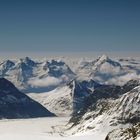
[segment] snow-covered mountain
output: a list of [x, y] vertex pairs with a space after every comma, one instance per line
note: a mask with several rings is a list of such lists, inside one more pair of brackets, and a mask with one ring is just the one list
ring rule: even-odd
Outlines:
[[92, 80], [88, 79], [90, 80], [84, 80], [76, 79], [72, 81], [68, 84], [69, 88], [71, 88], [71, 92], [73, 107], [73, 115], [78, 112], [81, 108], [85, 107], [85, 101], [84, 103], [85, 98], [86, 98], [92, 94], [96, 88], [101, 87], [101, 85], [91, 79]]
[[[82, 112], [72, 117], [68, 126], [67, 134], [76, 134], [89, 133], [87, 132], [94, 133], [103, 133], [107, 135], [106, 140], [125, 140], [126, 138], [134, 140], [140, 135], [140, 130], [139, 132], [140, 126], [139, 124], [140, 120], [140, 86], [137, 86], [134, 88], [130, 90], [130, 87], [131, 87], [135, 86], [136, 81], [132, 82], [133, 81], [129, 82], [130, 85], [129, 89], [126, 85], [120, 90], [123, 92], [129, 90], [131, 91], [127, 92], [126, 93], [121, 95], [121, 93], [116, 99], [109, 97], [111, 98], [100, 98], [95, 104], [94, 102], [89, 105], [85, 112]], [[94, 101], [91, 97], [90, 98], [91, 101]]]
[[[48, 60], [32, 60], [28, 57], [15, 60], [5, 60], [0, 63], [0, 80], [0, 118], [26, 118], [33, 117], [54, 116], [54, 114], [59, 117], [65, 116], [72, 117], [66, 127], [66, 132], [62, 133], [64, 135], [83, 135], [87, 133], [98, 134], [103, 134], [106, 136], [106, 140], [126, 140], [123, 138], [134, 139], [139, 136], [140, 108], [140, 82], [139, 78], [140, 72], [140, 63], [137, 61], [127, 59], [113, 60], [104, 55], [95, 60], [87, 60], [79, 62], [80, 60], [67, 63], [69, 60], [65, 61], [52, 59]], [[24, 91], [29, 94], [25, 95], [19, 91], [8, 81], [3, 78], [6, 78], [12, 82], [20, 90]], [[70, 67], [66, 65], [70, 63]]]
[[91, 78], [100, 83], [105, 84], [110, 84], [121, 85], [125, 84], [129, 80], [138, 78], [140, 74], [140, 70], [134, 66], [129, 65], [125, 63], [126, 64], [122, 63], [121, 65], [121, 61], [116, 61], [109, 58], [108, 56], [104, 55], [93, 61], [82, 61], [79, 65], [79, 66], [76, 71], [76, 75], [77, 73], [78, 77], [81, 77]]
[[121, 128], [122, 127], [114, 129], [110, 132], [109, 133], [106, 139], [109, 140], [123, 140], [127, 139], [134, 140], [138, 137], [140, 136], [140, 85], [129, 92], [123, 95], [120, 99], [119, 101], [118, 99], [114, 105], [113, 109], [111, 109], [108, 113], [110, 116], [110, 125], [119, 124], [124, 124], [124, 125], [128, 124], [130, 125], [129, 127]]
[[82, 110], [86, 111], [86, 110], [90, 104], [95, 103], [100, 99], [105, 98], [105, 99], [110, 97], [111, 98], [118, 98], [118, 96], [132, 88], [139, 83], [135, 82], [137, 81], [129, 82], [129, 89], [125, 84], [125, 88], [122, 89], [122, 87], [113, 85], [102, 85], [92, 80], [87, 80], [75, 79], [71, 81], [71, 82], [64, 86], [61, 86], [52, 91], [38, 94], [34, 93], [31, 93], [27, 95], [37, 101], [52, 112], [58, 116], [64, 116], [77, 115], [77, 111], [78, 112]]
[[55, 116], [54, 114], [49, 111], [41, 105], [35, 101], [30, 98], [26, 95], [22, 93], [9, 81], [3, 78], [0, 78], [0, 119], [5, 118], [11, 119], [20, 118], [31, 118], [40, 117]]
[[117, 100], [112, 109], [108, 112], [107, 112], [110, 117], [109, 116], [110, 124], [110, 125], [114, 125], [122, 124], [127, 125], [129, 126], [121, 127], [117, 127], [110, 132], [109, 133], [106, 138], [106, 140], [126, 140], [124, 139], [136, 140], [139, 136], [140, 138], [140, 85], [129, 92], [125, 94], [118, 100]]
[[32, 93], [31, 93], [27, 95], [41, 104], [50, 111], [54, 113], [57, 116], [62, 117], [66, 117], [71, 116], [71, 115], [73, 111], [72, 106], [73, 106], [72, 103], [71, 91], [73, 91], [67, 86], [62, 86], [64, 87], [60, 87], [53, 90], [49, 92], [39, 93], [40, 94]]
[[8, 61], [1, 62], [0, 67], [0, 77], [2, 77], [6, 78], [11, 81], [21, 90], [25, 92], [45, 92], [51, 90], [60, 85], [64, 83], [66, 83], [74, 77], [74, 74], [71, 70], [65, 63], [61, 61], [55, 60], [45, 61], [47, 60], [41, 61], [34, 61], [27, 57], [23, 58], [25, 59], [22, 59], [14, 61], [6, 60]]
[[[110, 59], [108, 56], [104, 55], [95, 60], [92, 59], [90, 60], [81, 61], [80, 59], [75, 62], [72, 58], [72, 60], [68, 59], [67, 60], [63, 58], [62, 60], [57, 59], [57, 60], [53, 59], [36, 60], [32, 60], [28, 57], [22, 58], [23, 59], [11, 60], [7, 60], [0, 62], [0, 77], [2, 77], [6, 78], [11, 81], [21, 90], [25, 92], [36, 92], [40, 93], [43, 92], [50, 91], [61, 85], [68, 83], [73, 79], [76, 78], [84, 80], [87, 80], [92, 79], [97, 82], [103, 84], [111, 85], [113, 84], [117, 85], [121, 85], [125, 84], [128, 80], [139, 78], [140, 74], [140, 65], [137, 61], [127, 60], [122, 59], [117, 61]], [[68, 65], [66, 64], [70, 64], [70, 68]]]
[[140, 121], [140, 86], [138, 86], [136, 87], [132, 90], [123, 95], [118, 101], [117, 99], [117, 103], [114, 106], [110, 113], [112, 114], [110, 115], [114, 114], [113, 115], [114, 120], [116, 118], [119, 122], [120, 123], [135, 123], [139, 121]]
[[73, 114], [79, 110], [85, 105], [84, 103], [84, 99], [90, 95], [97, 87], [101, 86], [101, 85], [92, 80], [84, 81], [73, 79], [71, 82], [64, 86], [61, 86], [52, 91], [38, 94], [32, 93], [28, 94], [30, 97], [37, 101], [45, 107], [58, 116], [69, 116]]

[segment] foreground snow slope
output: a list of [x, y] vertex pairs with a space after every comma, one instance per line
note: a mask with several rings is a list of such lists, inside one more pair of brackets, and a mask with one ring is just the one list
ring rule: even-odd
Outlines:
[[123, 95], [122, 95], [117, 99], [104, 99], [100, 100], [95, 104], [91, 105], [86, 112], [79, 114], [79, 116], [75, 116], [73, 117], [68, 125], [68, 128], [67, 135], [73, 135], [91, 133], [109, 133], [106, 140], [127, 140], [124, 138], [129, 138], [129, 140], [136, 140], [136, 138], [140, 136], [140, 90], [140, 86], [138, 86]]
[[1, 120], [0, 123], [0, 140], [26, 140], [24, 139], [31, 140], [78, 140], [84, 140], [88, 139], [89, 140], [93, 140], [95, 137], [96, 139], [97, 140], [104, 140], [105, 136], [104, 134], [102, 135], [98, 134], [83, 136], [64, 137], [60, 136], [60, 133], [63, 132], [63, 126], [67, 123], [69, 118], [65, 117], [55, 117], [51, 118], [41, 118], [33, 119], [15, 120]]

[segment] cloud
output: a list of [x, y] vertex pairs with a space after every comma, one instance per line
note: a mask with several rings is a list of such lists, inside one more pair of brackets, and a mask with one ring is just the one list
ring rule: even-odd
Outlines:
[[139, 75], [135, 73], [130, 73], [126, 74], [122, 76], [120, 76], [114, 77], [107, 81], [107, 82], [105, 83], [110, 84], [123, 85], [130, 80], [135, 79], [139, 79], [140, 77], [140, 75]]
[[54, 77], [50, 77], [49, 75], [49, 77], [41, 79], [34, 79], [29, 82], [33, 87], [42, 87], [55, 86], [59, 85], [62, 81], [62, 80]]

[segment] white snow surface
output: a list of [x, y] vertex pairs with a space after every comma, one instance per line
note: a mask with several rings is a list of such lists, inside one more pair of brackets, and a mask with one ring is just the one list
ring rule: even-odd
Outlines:
[[63, 127], [67, 122], [69, 118], [65, 117], [66, 118], [60, 117], [54, 117], [50, 118], [40, 118], [32, 119], [14, 120], [1, 120], [0, 123], [0, 140], [26, 140], [24, 139], [31, 140], [78, 140], [87, 140], [85, 139], [92, 140], [94, 139], [99, 140], [104, 140], [105, 136], [104, 134], [98, 134], [96, 133], [83, 136], [76, 136], [64, 137], [59, 134], [63, 132]]
[[40, 93], [36, 94], [38, 93], [31, 93], [26, 95], [30, 96], [33, 99], [40, 103], [41, 104], [50, 111], [58, 116], [70, 116], [72, 113], [72, 98], [70, 94], [71, 93], [71, 89], [67, 86], [62, 87], [56, 88], [56, 89], [49, 92]]

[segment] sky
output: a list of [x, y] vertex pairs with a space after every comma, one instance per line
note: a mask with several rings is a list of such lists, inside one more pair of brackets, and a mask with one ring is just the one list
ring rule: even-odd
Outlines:
[[116, 52], [140, 52], [140, 0], [0, 0], [0, 52], [41, 52], [69, 52], [73, 53], [78, 52]]

